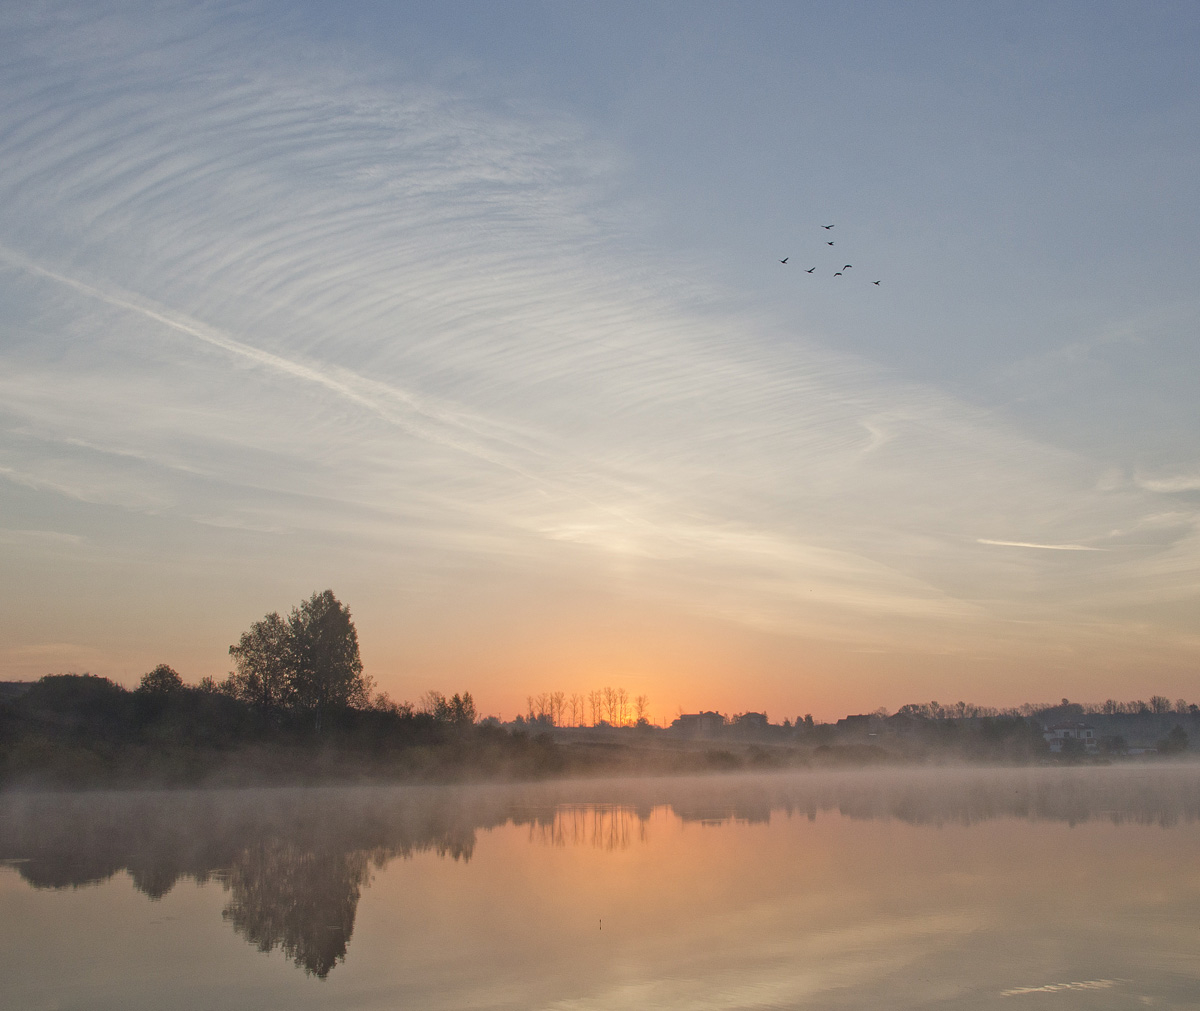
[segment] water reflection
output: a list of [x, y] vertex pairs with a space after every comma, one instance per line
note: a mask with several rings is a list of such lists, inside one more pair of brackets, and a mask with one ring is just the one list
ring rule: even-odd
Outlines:
[[262, 951], [279, 949], [308, 973], [323, 978], [346, 956], [361, 890], [369, 884], [372, 870], [392, 859], [431, 849], [454, 860], [469, 859], [475, 844], [479, 811], [455, 796], [434, 791], [339, 790], [13, 795], [0, 801], [0, 859], [14, 861], [21, 877], [36, 888], [67, 888], [99, 883], [125, 870], [137, 890], [156, 900], [164, 896], [182, 879], [219, 882], [230, 894], [223, 915], [238, 934]]
[[1200, 819], [1200, 771], [1190, 766], [1098, 769], [928, 770], [546, 784], [508, 787], [390, 788], [56, 795], [10, 795], [0, 798], [0, 859], [11, 861], [23, 880], [37, 889], [79, 888], [127, 872], [137, 890], [154, 900], [165, 896], [181, 879], [218, 883], [228, 894], [222, 915], [236, 933], [262, 952], [278, 950], [307, 973], [323, 979], [346, 957], [361, 896], [375, 872], [393, 860], [428, 851], [453, 861], [471, 861], [479, 833], [507, 824], [526, 828], [529, 843], [557, 848], [578, 847], [615, 852], [646, 844], [654, 812], [666, 812], [684, 825], [766, 824], [776, 817], [817, 819], [825, 811], [854, 819], [893, 820], [915, 825], [975, 825], [994, 819], [1048, 820], [1075, 825], [1093, 820], [1171, 826]]
[[569, 803], [554, 810], [530, 817], [528, 836], [530, 842], [558, 847], [575, 846], [588, 846], [595, 849], [609, 851], [627, 849], [632, 843], [646, 841], [648, 822], [652, 811], [615, 804], [584, 805]]
[[368, 882], [371, 855], [361, 851], [343, 852], [311, 851], [277, 838], [260, 840], [239, 853], [226, 878], [232, 895], [222, 914], [244, 938], [265, 953], [277, 948], [308, 972], [323, 979], [337, 963], [344, 959], [353, 928], [361, 888]]

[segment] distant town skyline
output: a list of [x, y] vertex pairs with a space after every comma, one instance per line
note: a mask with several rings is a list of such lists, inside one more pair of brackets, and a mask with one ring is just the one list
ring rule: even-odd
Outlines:
[[331, 586], [354, 615], [366, 671], [397, 699], [469, 688], [483, 713], [519, 711], [527, 694], [610, 685], [650, 697], [655, 716], [712, 708], [827, 717], [927, 698], [1004, 707], [1044, 697], [1194, 696], [1200, 665], [1200, 416], [1197, 412], [1200, 222], [1194, 184], [1200, 149], [1200, 24], [1187, 4], [806, 4], [576, 5], [254, 3], [8, 6], [0, 24], [0, 680], [88, 670], [130, 685], [161, 662], [193, 682], [230, 671], [229, 646], [259, 618]]

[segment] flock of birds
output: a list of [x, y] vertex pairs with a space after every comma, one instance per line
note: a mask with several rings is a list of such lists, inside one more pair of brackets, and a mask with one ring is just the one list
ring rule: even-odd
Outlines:
[[[846, 271], [853, 269], [853, 264], [845, 264], [841, 269], [834, 272], [833, 277], [844, 276]], [[831, 224], [820, 226], [827, 231], [831, 231], [836, 225]], [[818, 269], [814, 266], [805, 270], [805, 273], [812, 274]], [[784, 258], [778, 261], [785, 266], [789, 262], [790, 256]], [[836, 244], [831, 240], [826, 240], [826, 245], [832, 247]], [[878, 286], [882, 283], [879, 279], [872, 282], [872, 284]]]

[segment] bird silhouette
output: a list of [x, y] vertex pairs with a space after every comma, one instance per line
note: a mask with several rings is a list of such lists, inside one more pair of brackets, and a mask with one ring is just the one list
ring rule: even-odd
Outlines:
[[840, 270], [839, 272], [835, 272], [833, 276], [843, 276], [842, 272]]
[[829, 230], [836, 226], [831, 224], [830, 225], [826, 225], [822, 226], [824, 229]]
[[850, 269], [852, 268], [852, 265], [846, 264], [848, 265], [844, 265], [843, 270]]
[[833, 241], [829, 241], [828, 240], [827, 245], [831, 246], [835, 245]]
[[786, 264], [790, 258], [791, 257], [786, 257], [779, 261], [782, 264]]
[[814, 272], [816, 268], [815, 267], [807, 270], [804, 272], [810, 273], [810, 274]]
[[875, 285], [880, 285], [880, 281], [879, 280], [875, 280], [877, 281], [871, 282]]

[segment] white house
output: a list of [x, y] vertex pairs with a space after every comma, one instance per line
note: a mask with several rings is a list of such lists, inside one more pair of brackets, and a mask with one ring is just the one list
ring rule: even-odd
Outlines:
[[1082, 722], [1063, 722], [1046, 728], [1043, 735], [1049, 746], [1051, 752], [1056, 753], [1062, 752], [1066, 740], [1076, 740], [1081, 742], [1085, 751], [1089, 752], [1096, 752], [1100, 748], [1095, 728]]

